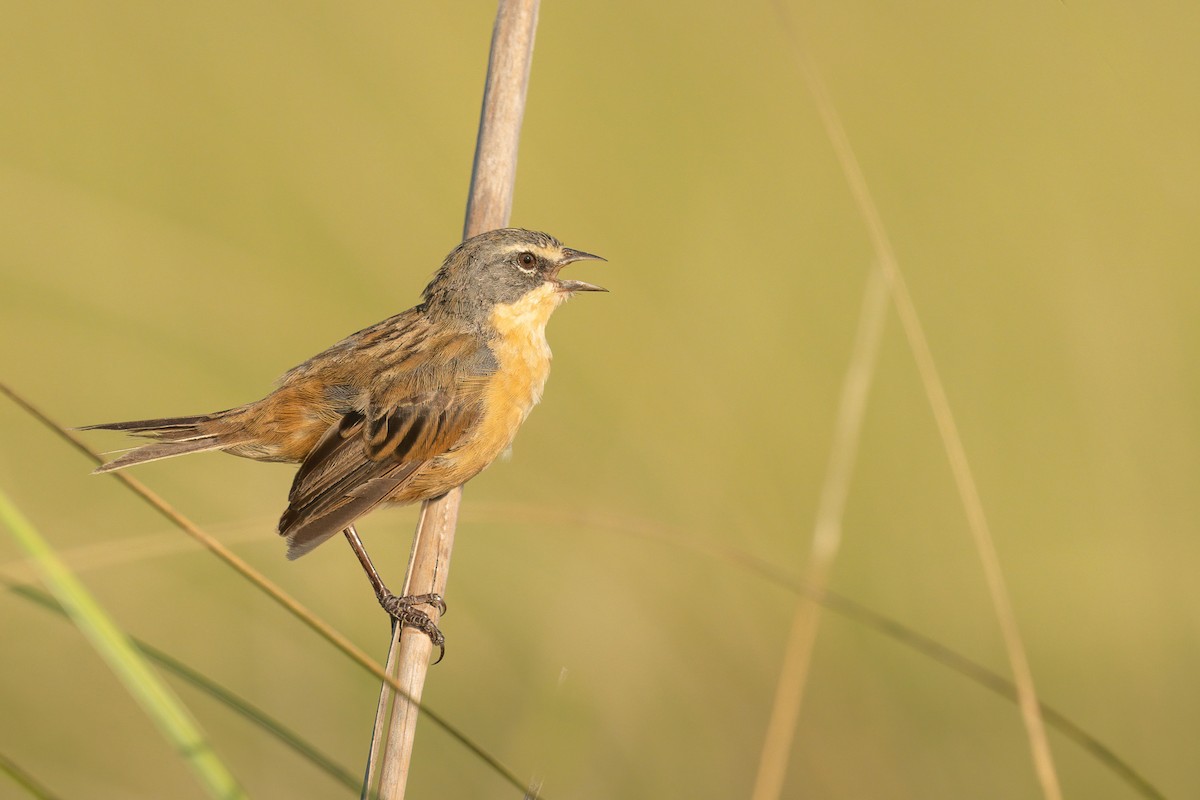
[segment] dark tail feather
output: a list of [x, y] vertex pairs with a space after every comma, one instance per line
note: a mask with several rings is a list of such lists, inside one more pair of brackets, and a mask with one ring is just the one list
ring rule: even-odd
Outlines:
[[175, 434], [179, 433], [185, 436], [190, 432], [197, 431], [201, 424], [222, 416], [229, 412], [219, 412], [215, 414], [130, 421], [83, 426], [76, 430], [108, 430], [125, 431], [137, 435], [166, 439], [176, 439]]
[[105, 473], [134, 465], [192, 453], [224, 448], [243, 443], [243, 439], [230, 436], [229, 426], [214, 424], [236, 409], [209, 415], [131, 421], [85, 426], [78, 430], [115, 430], [155, 439], [159, 441], [139, 447], [95, 469], [92, 474]]

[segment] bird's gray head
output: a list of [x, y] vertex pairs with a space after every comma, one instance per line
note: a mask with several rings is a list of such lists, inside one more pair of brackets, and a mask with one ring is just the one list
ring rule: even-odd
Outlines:
[[425, 290], [423, 307], [430, 313], [449, 314], [465, 322], [481, 325], [490, 318], [497, 306], [509, 306], [522, 300], [548, 306], [546, 315], [571, 293], [582, 291], [607, 291], [584, 281], [559, 279], [558, 273], [565, 265], [582, 260], [605, 260], [598, 256], [565, 247], [553, 237], [545, 233], [509, 228], [490, 231], [466, 240], [447, 256], [442, 266]]

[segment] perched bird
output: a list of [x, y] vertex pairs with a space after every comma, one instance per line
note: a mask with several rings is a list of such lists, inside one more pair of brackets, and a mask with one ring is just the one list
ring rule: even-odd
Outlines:
[[559, 278], [560, 269], [575, 261], [605, 259], [566, 247], [546, 233], [500, 228], [468, 239], [452, 251], [425, 290], [421, 304], [351, 335], [287, 372], [272, 393], [257, 401], [213, 414], [102, 424], [83, 429], [119, 430], [154, 439], [95, 470], [100, 473], [184, 454], [214, 450], [263, 461], [300, 463], [278, 529], [288, 542], [288, 558], [295, 559], [344, 531], [367, 571], [381, 604], [402, 624], [421, 628], [441, 647], [443, 638], [428, 616], [413, 606], [422, 603], [443, 604], [436, 596], [396, 597], [382, 584], [358, 538], [353, 522], [383, 502], [404, 504], [435, 498], [473, 478], [509, 447], [523, 421], [541, 397], [552, 359], [544, 331], [552, 312], [574, 292], [607, 291], [590, 283]]

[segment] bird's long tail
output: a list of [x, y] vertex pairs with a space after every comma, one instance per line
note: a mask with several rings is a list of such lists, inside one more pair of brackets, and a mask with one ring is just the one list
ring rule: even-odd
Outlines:
[[242, 410], [238, 408], [206, 415], [131, 421], [84, 426], [78, 430], [110, 430], [123, 431], [138, 436], [156, 439], [157, 441], [136, 448], [94, 470], [93, 474], [104, 473], [139, 464], [187, 454], [231, 447], [243, 443], [245, 438], [237, 436], [236, 427], [228, 424], [228, 417]]

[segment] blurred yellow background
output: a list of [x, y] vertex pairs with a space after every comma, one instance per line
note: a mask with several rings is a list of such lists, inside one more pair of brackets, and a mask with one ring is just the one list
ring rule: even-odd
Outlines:
[[[432, 670], [426, 700], [553, 798], [747, 797], [751, 787], [794, 597], [701, 545], [732, 546], [800, 576], [872, 249], [771, 4], [546, 2], [542, 7], [512, 220], [609, 259], [573, 273], [612, 290], [572, 301], [550, 324], [557, 360], [545, 399], [518, 439], [513, 457], [468, 485], [450, 584], [447, 661]], [[1200, 797], [1200, 539], [1200, 46], [1200, 13], [1194, 4], [1046, 3], [1016, 5], [791, 3], [874, 192], [926, 328], [979, 483], [1041, 695], [1134, 764], [1170, 798]], [[259, 397], [281, 372], [349, 333], [409, 306], [460, 234], [493, 15], [493, 3], [10, 3], [0, 36], [0, 377], [67, 425], [212, 411]], [[254, 700], [357, 772], [365, 757], [377, 686], [299, 625], [5, 401], [0, 403], [0, 485], [64, 553], [123, 626]], [[875, 632], [834, 616], [824, 619], [784, 796], [816, 798], [1019, 798], [1038, 793], [1016, 708]], [[981, 571], [908, 348], [889, 319], [832, 587], [1008, 674]], [[17, 596], [1, 591], [0, 750], [68, 798], [195, 798], [203, 792], [73, 628]], [[273, 531], [293, 470], [215, 454], [141, 467], [137, 475], [381, 659], [388, 629], [349, 550], [336, 542], [293, 564]], [[206, 697], [178, 688], [252, 797], [317, 798], [353, 795]], [[410, 797], [508, 797], [513, 792], [453, 740], [428, 725], [419, 735]], [[1067, 797], [1126, 798], [1134, 793], [1073, 743], [1050, 734]], [[360, 527], [387, 577], [402, 577], [415, 511], [376, 512]], [[0, 536], [0, 572], [33, 579], [13, 541]], [[126, 446], [116, 434], [88, 435], [101, 450]]]

